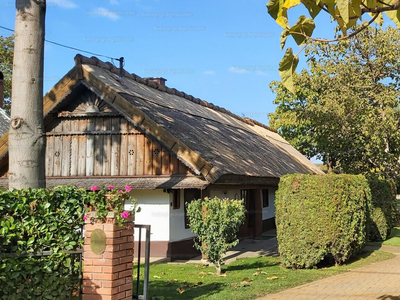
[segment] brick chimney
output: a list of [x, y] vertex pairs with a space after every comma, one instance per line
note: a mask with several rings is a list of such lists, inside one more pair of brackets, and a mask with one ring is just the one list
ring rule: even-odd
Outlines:
[[4, 102], [4, 77], [2, 72], [0, 70], [0, 108], [3, 108]]
[[165, 82], [168, 80], [162, 77], [148, 77], [147, 79], [157, 83], [162, 86], [165, 86]]

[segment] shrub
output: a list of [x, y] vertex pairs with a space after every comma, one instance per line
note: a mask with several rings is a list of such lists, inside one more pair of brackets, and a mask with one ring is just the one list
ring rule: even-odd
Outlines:
[[195, 247], [201, 251], [206, 256], [208, 261], [215, 264], [217, 270], [217, 274], [221, 275], [221, 265], [224, 260], [222, 256], [232, 247], [238, 244], [237, 234], [240, 226], [244, 221], [245, 217], [245, 209], [242, 200], [219, 199], [218, 197], [211, 199], [207, 198], [195, 200], [187, 204], [187, 212], [189, 219], [189, 225], [192, 231], [198, 235], [198, 241], [195, 240]]
[[287, 267], [298, 268], [312, 268], [326, 258], [332, 258], [336, 264], [341, 264], [347, 260], [354, 254], [361, 250], [365, 243], [366, 237], [366, 222], [367, 204], [371, 197], [367, 181], [363, 175], [308, 175], [295, 174], [283, 176], [280, 181], [279, 188], [276, 195], [276, 220], [279, 249], [283, 265]]
[[397, 211], [396, 188], [393, 181], [378, 179], [370, 179], [369, 184], [371, 192], [371, 201], [368, 206], [369, 216], [367, 223], [367, 236], [369, 241], [383, 241], [390, 235], [391, 229], [395, 226], [397, 219]]
[[[78, 265], [71, 260], [71, 256], [63, 252], [63, 250], [73, 250], [82, 245], [81, 230], [83, 223], [84, 204], [83, 200], [85, 191], [70, 187], [57, 187], [53, 189], [34, 189], [7, 191], [0, 191], [0, 299], [14, 300], [19, 299], [68, 299], [70, 291], [80, 282], [78, 276], [73, 276], [70, 270], [76, 271]], [[27, 256], [43, 251], [54, 251], [50, 256]]]
[[[111, 211], [115, 212], [114, 217], [118, 225], [119, 226], [123, 226], [126, 221], [128, 217], [136, 212], [137, 202], [134, 198], [129, 195], [129, 192], [133, 189], [129, 186], [127, 186], [123, 189], [119, 189], [112, 186], [105, 187], [99, 188], [96, 186], [92, 186], [90, 191], [86, 192], [84, 197], [84, 201], [88, 206], [85, 211], [86, 212], [92, 211], [93, 208], [95, 210], [94, 217], [91, 217], [90, 220], [92, 222], [100, 221], [104, 222], [109, 212]], [[124, 203], [129, 199], [133, 207], [133, 211], [125, 211]], [[91, 214], [86, 214], [84, 218], [86, 220]]]

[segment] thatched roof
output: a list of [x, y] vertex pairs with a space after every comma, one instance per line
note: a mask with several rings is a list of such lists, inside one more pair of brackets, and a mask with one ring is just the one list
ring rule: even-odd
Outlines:
[[0, 136], [4, 135], [4, 134], [8, 131], [10, 122], [10, 118], [4, 109], [0, 108]]
[[[88, 58], [77, 54], [75, 59], [76, 65], [44, 98], [44, 113], [48, 114], [81, 82], [113, 107], [140, 130], [155, 139], [172, 152], [177, 154], [178, 158], [196, 174], [210, 183], [217, 183], [227, 176], [240, 176], [248, 178], [280, 178], [283, 174], [294, 173], [302, 173], [323, 174], [321, 170], [302, 155], [270, 128], [253, 120], [241, 118], [224, 109], [181, 92], [156, 83], [125, 71], [123, 79], [119, 78], [119, 70], [110, 63], [105, 63], [95, 58]], [[8, 149], [6, 140], [0, 139], [0, 157], [4, 157]]]

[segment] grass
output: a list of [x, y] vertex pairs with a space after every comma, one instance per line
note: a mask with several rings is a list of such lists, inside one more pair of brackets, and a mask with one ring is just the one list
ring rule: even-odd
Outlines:
[[397, 225], [397, 226], [392, 229], [391, 234], [389, 237], [389, 238], [382, 242], [383, 245], [396, 246], [400, 246], [400, 224]]
[[[392, 258], [393, 254], [380, 251], [362, 252], [359, 256], [343, 266], [306, 270], [294, 270], [281, 268], [279, 257], [259, 257], [239, 259], [223, 267], [224, 276], [216, 276], [214, 266], [206, 266], [199, 264], [177, 264], [167, 263], [151, 264], [150, 271], [149, 299], [155, 300], [180, 299], [214, 299], [222, 300], [226, 299], [233, 300], [254, 299], [272, 293], [300, 285], [326, 277], [342, 273], [374, 262]], [[143, 283], [142, 277], [144, 272], [142, 267], [141, 274], [141, 286]], [[134, 277], [134, 292], [136, 282]], [[134, 275], [136, 270], [134, 267]]]

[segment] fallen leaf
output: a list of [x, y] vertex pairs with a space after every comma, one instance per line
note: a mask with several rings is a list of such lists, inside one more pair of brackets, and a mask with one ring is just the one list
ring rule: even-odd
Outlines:
[[276, 276], [270, 276], [272, 277], [268, 277], [265, 279], [270, 280], [274, 280], [280, 278]]
[[177, 288], [177, 291], [181, 294], [185, 292], [185, 290], [184, 286]]
[[154, 275], [153, 274], [153, 278], [157, 278], [158, 279], [162, 277], [155, 275]]
[[260, 272], [255, 272], [257, 273], [253, 273], [252, 276], [256, 276], [260, 275]]

